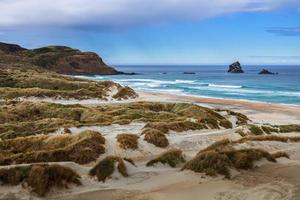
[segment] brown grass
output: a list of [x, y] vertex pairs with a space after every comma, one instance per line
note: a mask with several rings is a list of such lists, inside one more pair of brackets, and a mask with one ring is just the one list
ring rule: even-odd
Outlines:
[[167, 164], [173, 168], [177, 166], [178, 164], [186, 162], [185, 161], [185, 160], [181, 150], [177, 149], [172, 149], [163, 153], [156, 158], [152, 160], [151, 160], [145, 165], [148, 166], [152, 166], [158, 163]]
[[292, 125], [287, 125], [275, 126], [279, 128], [280, 132], [284, 133], [293, 132], [300, 132], [300, 124], [290, 124]]
[[134, 150], [138, 148], [138, 142], [139, 136], [134, 134], [121, 134], [117, 135], [117, 141], [119, 144], [121, 148], [126, 149], [132, 149]]
[[[198, 130], [206, 128], [201, 124], [196, 123], [188, 121], [178, 121], [176, 122], [167, 122], [169, 123], [163, 122], [157, 122], [149, 123], [145, 125], [145, 128], [150, 128], [158, 130], [164, 133], [168, 133], [170, 130], [178, 132], [181, 132], [191, 130]], [[208, 124], [209, 124], [209, 122], [205, 122]]]
[[156, 129], [155, 129], [148, 128], [144, 129], [142, 134], [144, 135], [144, 140], [148, 142], [149, 143], [154, 144], [155, 146], [163, 148], [168, 146], [169, 144], [168, 140], [163, 132], [160, 131]]
[[93, 81], [87, 80], [68, 77], [58, 74], [44, 70], [31, 67], [25, 68], [21, 68], [10, 66], [2, 70], [2, 73], [5, 73], [5, 76], [0, 76], [0, 86], [3, 88], [0, 88], [0, 98], [10, 99], [14, 99], [20, 97], [47, 97], [58, 98], [56, 97], [81, 99], [94, 98], [105, 99], [108, 95], [109, 88], [114, 87], [118, 88], [118, 93], [112, 97], [121, 100], [121, 99], [136, 98], [137, 94], [130, 88], [122, 86], [116, 83], [109, 81]]
[[284, 157], [289, 159], [290, 157], [289, 156], [286, 152], [278, 151], [280, 152], [272, 153], [272, 157], [275, 159], [279, 158]]
[[99, 133], [91, 131], [85, 131], [77, 135], [64, 134], [57, 136], [36, 136], [0, 141], [0, 155], [7, 155], [0, 158], [0, 165], [6, 165], [14, 163], [20, 164], [21, 163], [51, 162], [72, 161], [81, 164], [85, 164], [95, 160], [103, 153], [105, 152], [104, 144], [106, 140]]
[[248, 124], [249, 130], [251, 133], [251, 134], [256, 135], [263, 135], [264, 133], [262, 129], [258, 126], [256, 125], [250, 124], [249, 126]]
[[40, 196], [44, 196], [53, 188], [67, 188], [69, 184], [81, 185], [80, 176], [70, 168], [57, 165], [47, 165], [35, 165], [18, 167], [8, 168], [4, 168], [0, 169], [0, 182], [5, 185], [17, 185], [22, 183], [26, 183], [32, 191]]
[[288, 137], [284, 136], [268, 135], [264, 135], [260, 136], [248, 136], [240, 139], [234, 142], [237, 143], [243, 143], [247, 141], [270, 141], [287, 142], [300, 142], [300, 137]]
[[19, 102], [8, 102], [0, 105], [0, 138], [5, 139], [11, 139], [17, 137], [39, 134], [47, 134], [55, 131], [60, 128], [68, 128], [76, 126], [101, 126], [113, 124], [128, 124], [132, 122], [146, 122], [148, 127], [155, 128], [165, 133], [171, 130], [179, 132], [190, 130], [196, 130], [221, 127], [230, 128], [231, 124], [228, 120], [210, 109], [190, 104], [158, 103], [143, 102], [115, 105], [100, 106], [96, 108], [92, 107], [86, 107], [79, 105], [63, 105], [47, 103]]
[[205, 151], [198, 153], [195, 158], [186, 163], [182, 169], [185, 170], [187, 169], [192, 171], [206, 173], [207, 175], [214, 176], [218, 174], [223, 175], [227, 178], [230, 178], [230, 168], [241, 169], [252, 169], [254, 166], [254, 162], [260, 160], [264, 158], [272, 162], [277, 162], [272, 155], [265, 151], [260, 149], [241, 149], [243, 150], [215, 151], [216, 150]]
[[126, 167], [124, 162], [122, 158], [115, 156], [108, 156], [103, 159], [91, 169], [89, 173], [91, 177], [92, 176], [96, 176], [99, 182], [100, 181], [105, 182], [106, 178], [107, 179], [114, 173], [115, 169], [115, 163], [117, 163], [117, 169], [124, 177], [128, 177], [128, 175]]

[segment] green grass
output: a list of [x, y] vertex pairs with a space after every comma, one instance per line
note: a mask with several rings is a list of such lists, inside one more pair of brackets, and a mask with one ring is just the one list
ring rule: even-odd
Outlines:
[[70, 168], [58, 165], [45, 165], [47, 164], [39, 165], [35, 165], [18, 167], [4, 168], [0, 169], [0, 182], [4, 185], [17, 185], [21, 184], [31, 191], [32, 192], [37, 194], [38, 196], [43, 197], [53, 188], [67, 188], [69, 184], [81, 185], [80, 176]]
[[[230, 128], [230, 122], [225, 118], [219, 115], [210, 109], [190, 104], [160, 103], [141, 102], [116, 105], [112, 105], [93, 107], [87, 107], [79, 105], [65, 105], [46, 103], [14, 101], [10, 101], [0, 104], [0, 139], [11, 139], [18, 137], [40, 134], [46, 134], [51, 133], [61, 128], [67, 128], [81, 126], [103, 126], [113, 124], [128, 124], [132, 122], [143, 122], [147, 123], [146, 127], [158, 130], [165, 134], [171, 131], [180, 132], [190, 130], [197, 130], [213, 128]], [[203, 117], [198, 119], [201, 115]]]
[[53, 162], [72, 161], [81, 164], [85, 164], [96, 160], [99, 156], [105, 152], [105, 140], [100, 133], [95, 132], [91, 131], [85, 131], [79, 134], [75, 135], [68, 134], [53, 136], [47, 136], [43, 135], [39, 136], [34, 136], [0, 141], [0, 155], [2, 155], [0, 158], [0, 165], [5, 165], [26, 163], [49, 162]]
[[128, 177], [127, 169], [123, 158], [115, 156], [107, 156], [99, 162], [90, 170], [89, 175], [92, 176], [96, 176], [99, 182], [100, 181], [105, 182], [114, 172], [116, 170], [115, 167], [115, 163], [117, 163], [117, 169], [120, 174], [124, 177]]
[[158, 163], [167, 164], [172, 167], [174, 168], [175, 167], [179, 164], [184, 163], [185, 161], [184, 157], [181, 150], [177, 149], [172, 149], [163, 153], [156, 158], [147, 162], [146, 166], [152, 166]]

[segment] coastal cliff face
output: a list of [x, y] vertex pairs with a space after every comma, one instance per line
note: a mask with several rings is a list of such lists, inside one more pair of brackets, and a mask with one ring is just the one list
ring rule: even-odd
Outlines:
[[109, 66], [105, 64], [101, 58], [95, 53], [89, 52], [82, 52], [79, 50], [64, 46], [51, 46], [35, 49], [26, 49], [18, 45], [12, 44], [0, 43], [0, 63], [5, 64], [29, 64], [44, 68], [58, 73], [72, 75], [91, 75], [95, 74], [100, 75], [113, 75], [121, 73]]

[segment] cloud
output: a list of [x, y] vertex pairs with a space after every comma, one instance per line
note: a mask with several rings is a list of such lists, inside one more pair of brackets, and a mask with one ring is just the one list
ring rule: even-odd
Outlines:
[[134, 25], [154, 23], [161, 23], [188, 20], [199, 20], [220, 15], [239, 12], [252, 12], [267, 11], [286, 6], [295, 6], [299, 7], [299, 0], [0, 0], [0, 28], [17, 28], [37, 26], [66, 27], [87, 27], [112, 28], [125, 27]]
[[300, 27], [273, 27], [275, 28], [270, 28], [266, 30], [267, 32], [280, 36], [293, 36], [300, 37]]

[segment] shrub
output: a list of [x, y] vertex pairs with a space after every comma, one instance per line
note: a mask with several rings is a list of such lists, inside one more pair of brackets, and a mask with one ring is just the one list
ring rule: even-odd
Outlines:
[[138, 136], [134, 134], [121, 134], [117, 135], [117, 140], [121, 148], [126, 149], [132, 149], [134, 150], [138, 148], [138, 142], [139, 136]]
[[149, 143], [154, 144], [155, 146], [163, 148], [168, 146], [169, 144], [168, 140], [165, 135], [165, 134], [160, 131], [156, 129], [147, 128], [145, 129], [144, 129], [142, 134], [144, 135], [144, 140], [148, 142]]
[[163, 153], [156, 158], [152, 160], [151, 160], [145, 165], [148, 166], [152, 166], [159, 162], [163, 164], [167, 164], [172, 167], [176, 167], [178, 164], [186, 162], [185, 161], [183, 154], [182, 156], [182, 151], [177, 149], [171, 149], [173, 150], [169, 150]]

